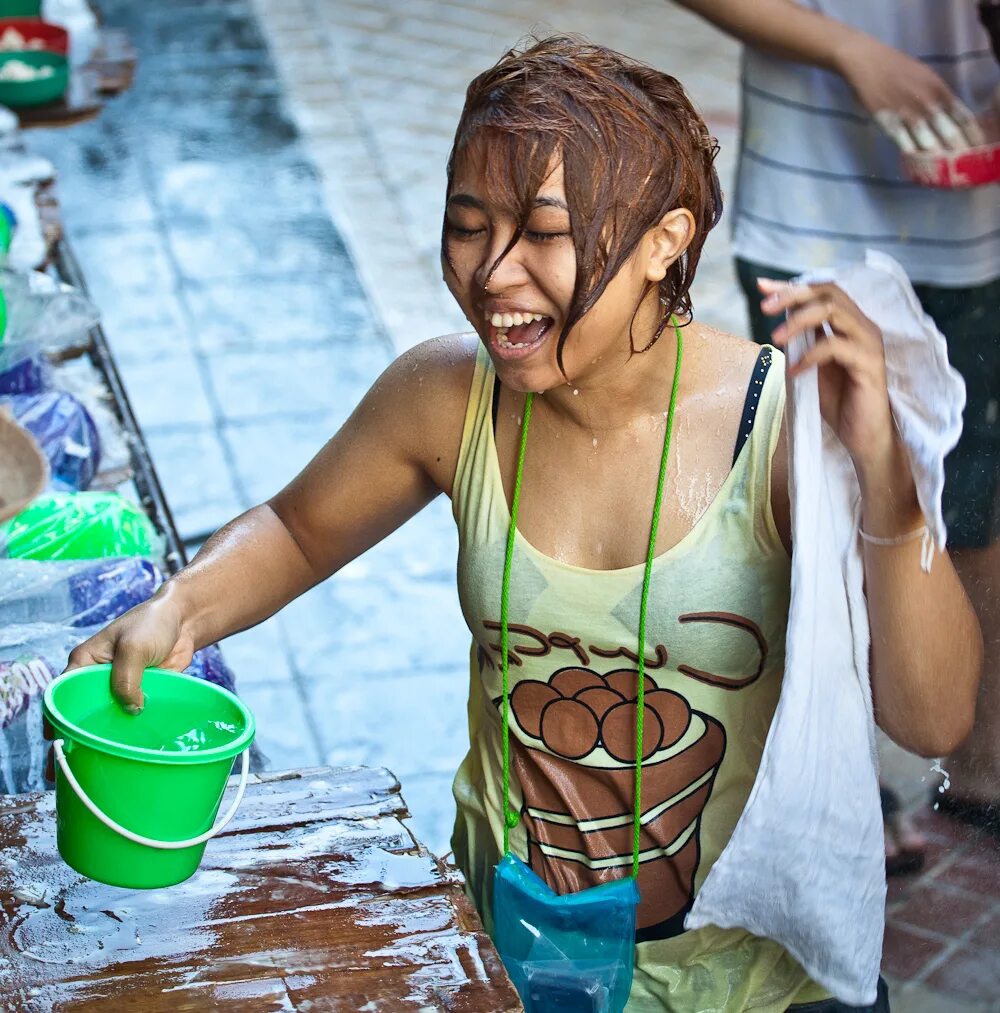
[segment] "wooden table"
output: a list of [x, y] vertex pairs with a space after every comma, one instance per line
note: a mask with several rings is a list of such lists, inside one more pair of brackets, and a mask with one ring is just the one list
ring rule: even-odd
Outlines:
[[165, 890], [133, 891], [104, 886], [79, 876], [63, 864], [56, 851], [53, 793], [0, 797], [0, 1011], [87, 1011], [330, 1010], [348, 1013], [396, 1013], [410, 1010], [496, 1013], [521, 1010], [517, 996], [458, 879], [415, 841], [402, 819], [408, 813], [390, 772], [357, 767], [340, 769], [323, 768], [253, 776], [240, 811], [224, 833], [209, 843], [199, 871], [186, 883]]

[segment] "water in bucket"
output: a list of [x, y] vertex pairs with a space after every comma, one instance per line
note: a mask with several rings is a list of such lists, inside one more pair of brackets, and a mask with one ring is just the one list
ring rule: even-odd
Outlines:
[[62, 858], [81, 874], [111, 885], [133, 888], [167, 887], [188, 878], [198, 867], [208, 838], [218, 832], [236, 809], [241, 793], [223, 823], [212, 829], [235, 757], [243, 752], [243, 783], [246, 779], [246, 753], [254, 737], [254, 716], [235, 695], [210, 683], [167, 670], [147, 668], [143, 680], [145, 707], [140, 715], [128, 715], [111, 693], [109, 664], [78, 669], [53, 682], [46, 691], [42, 705], [65, 757], [56, 770], [57, 843]]

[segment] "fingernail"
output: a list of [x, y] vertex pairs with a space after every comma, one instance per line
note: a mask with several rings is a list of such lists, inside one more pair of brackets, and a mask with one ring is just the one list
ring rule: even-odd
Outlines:
[[142, 708], [138, 705], [134, 704], [126, 704], [123, 709], [129, 714], [134, 716], [138, 715], [142, 712]]

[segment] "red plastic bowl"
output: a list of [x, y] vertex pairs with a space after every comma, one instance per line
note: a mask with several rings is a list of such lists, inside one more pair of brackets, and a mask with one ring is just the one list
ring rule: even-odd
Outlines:
[[[69, 33], [61, 27], [48, 23], [36, 18], [0, 18], [0, 39], [8, 29], [14, 29], [29, 43], [33, 40], [41, 40], [44, 50], [66, 56], [69, 49]], [[15, 52], [12, 50], [0, 50], [0, 53], [7, 52]], [[25, 47], [30, 51], [30, 47]]]

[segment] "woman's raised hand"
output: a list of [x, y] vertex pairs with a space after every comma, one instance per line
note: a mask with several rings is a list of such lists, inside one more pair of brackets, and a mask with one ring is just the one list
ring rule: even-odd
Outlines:
[[810, 285], [792, 284], [759, 277], [758, 285], [764, 296], [761, 303], [762, 311], [771, 316], [787, 312], [788, 318], [775, 329], [772, 339], [775, 345], [785, 347], [794, 336], [809, 330], [816, 331], [817, 342], [788, 373], [794, 377], [812, 368], [817, 368], [821, 411], [824, 419], [836, 433], [854, 461], [860, 477], [880, 466], [891, 456], [897, 438], [887, 390], [885, 358], [881, 331], [837, 285], [831, 283]]

